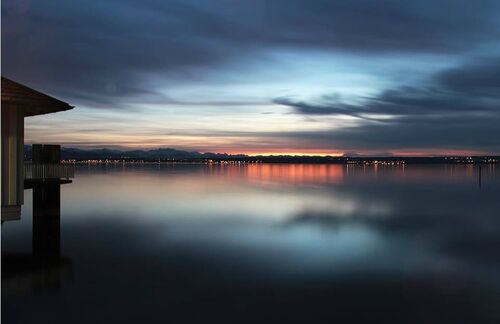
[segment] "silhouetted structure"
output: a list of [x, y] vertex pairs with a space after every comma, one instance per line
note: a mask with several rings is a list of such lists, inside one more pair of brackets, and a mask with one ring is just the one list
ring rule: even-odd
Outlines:
[[55, 289], [59, 288], [63, 280], [72, 277], [72, 260], [61, 255], [60, 240], [60, 184], [54, 181], [43, 184], [36, 184], [33, 188], [33, 208], [32, 253], [10, 253], [2, 250], [2, 294], [7, 296], [22, 293], [27, 290], [46, 288]]
[[[59, 288], [62, 277], [71, 275], [72, 271], [71, 259], [61, 257], [60, 238], [60, 185], [72, 181], [55, 178], [36, 178], [26, 180], [25, 189], [33, 189], [32, 254], [10, 254], [2, 252], [2, 293], [15, 294], [25, 289], [40, 288]], [[58, 165], [60, 155], [60, 145], [33, 145], [33, 150], [36, 154], [33, 159], [39, 165]], [[19, 286], [19, 282], [24, 283]]]
[[21, 205], [23, 204], [24, 176], [24, 118], [26, 117], [68, 110], [74, 108], [66, 103], [37, 91], [6, 78], [2, 77], [1, 80], [1, 190], [1, 205], [2, 221], [20, 218]]
[[[25, 183], [26, 188], [32, 188], [33, 192], [33, 257], [45, 260], [58, 259], [60, 255], [59, 247], [60, 243], [60, 188], [61, 184], [69, 183], [72, 181], [61, 179], [56, 177], [28, 178]], [[60, 162], [60, 145], [45, 145], [37, 144], [33, 146], [33, 165], [58, 165]]]
[[32, 164], [59, 164], [61, 156], [60, 151], [60, 145], [38, 144], [32, 144]]
[[36, 184], [33, 187], [33, 251], [34, 257], [45, 258], [58, 258], [60, 254], [59, 248], [60, 242], [60, 184], [57, 182], [48, 182], [50, 183]]

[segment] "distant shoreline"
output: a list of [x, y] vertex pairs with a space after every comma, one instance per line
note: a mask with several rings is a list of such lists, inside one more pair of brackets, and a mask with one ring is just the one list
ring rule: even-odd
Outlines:
[[[235, 154], [186, 151], [170, 148], [163, 148], [147, 150], [124, 151], [104, 148], [87, 150], [65, 147], [61, 147], [61, 160], [73, 163], [78, 162], [91, 163], [193, 163], [214, 164], [243, 163], [297, 163], [320, 164], [441, 164], [473, 164], [500, 163], [500, 155], [470, 155], [426, 156], [332, 156], [296, 155], [265, 155], [251, 156], [243, 154]], [[24, 145], [24, 157], [27, 162], [32, 159], [32, 149], [31, 145]]]
[[264, 164], [327, 164], [350, 165], [392, 165], [396, 166], [400, 165], [417, 164], [463, 164], [467, 165], [474, 164], [500, 164], [500, 156], [464, 157], [373, 157], [369, 158], [359, 157], [307, 157], [269, 156], [267, 157], [230, 158], [222, 159], [201, 159], [197, 158], [187, 159], [84, 159], [80, 160], [72, 159], [63, 160], [63, 163], [86, 164], [198, 164], [219, 165]]

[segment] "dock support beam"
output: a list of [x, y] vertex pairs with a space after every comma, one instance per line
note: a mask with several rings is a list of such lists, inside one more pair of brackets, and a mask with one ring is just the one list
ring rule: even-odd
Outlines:
[[60, 259], [60, 185], [57, 181], [52, 182], [48, 182], [37, 184], [33, 186], [33, 231], [32, 246], [34, 258], [47, 261]]

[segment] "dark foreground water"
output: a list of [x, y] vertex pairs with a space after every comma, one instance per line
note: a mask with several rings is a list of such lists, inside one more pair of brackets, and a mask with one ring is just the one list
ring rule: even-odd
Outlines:
[[317, 322], [424, 323], [500, 323], [500, 167], [482, 166], [480, 184], [478, 166], [433, 166], [375, 167], [328, 165], [255, 165], [233, 166], [181, 165], [120, 166], [79, 167], [74, 182], [61, 187], [60, 223], [50, 210], [33, 221], [32, 190], [26, 190], [22, 220], [2, 224], [2, 323], [242, 323]]

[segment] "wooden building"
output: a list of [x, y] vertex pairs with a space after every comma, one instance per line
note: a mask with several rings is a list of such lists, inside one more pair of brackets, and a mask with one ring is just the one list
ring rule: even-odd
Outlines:
[[21, 205], [23, 204], [24, 176], [24, 118], [27, 117], [63, 111], [69, 110], [75, 107], [64, 102], [3, 77], [1, 79], [1, 214], [2, 221], [12, 219], [17, 219], [20, 217]]

